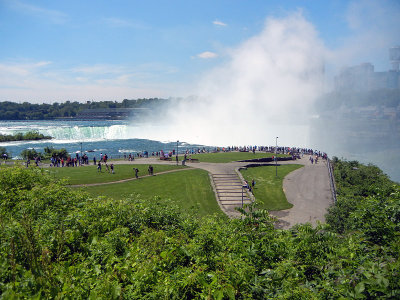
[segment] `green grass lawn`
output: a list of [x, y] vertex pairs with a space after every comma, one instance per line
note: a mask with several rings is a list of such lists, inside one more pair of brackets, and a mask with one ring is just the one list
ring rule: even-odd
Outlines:
[[120, 199], [128, 197], [133, 194], [145, 199], [152, 199], [157, 196], [166, 201], [171, 201], [179, 206], [185, 211], [195, 209], [198, 215], [202, 216], [215, 213], [223, 214], [216, 201], [214, 193], [211, 186], [208, 173], [206, 171], [198, 169], [187, 169], [187, 170], [174, 173], [162, 174], [155, 176], [147, 177], [127, 182], [104, 185], [87, 187], [82, 189], [88, 192], [94, 196], [106, 196], [115, 199]]
[[[271, 157], [274, 155], [273, 153], [257, 152], [254, 154], [251, 152], [220, 152], [216, 153], [204, 153], [191, 155], [193, 159], [197, 159], [201, 162], [222, 163], [226, 163], [234, 161], [242, 160], [255, 159]], [[286, 157], [289, 155], [278, 154], [278, 157]], [[189, 159], [189, 156], [186, 157]], [[179, 158], [182, 159], [182, 157]]]
[[[80, 167], [47, 168], [45, 169], [56, 178], [62, 178], [67, 179], [69, 184], [73, 185], [78, 184], [85, 184], [116, 181], [124, 179], [133, 178], [135, 175], [133, 168], [139, 168], [139, 176], [148, 175], [148, 165], [139, 164], [137, 165], [121, 165], [117, 164], [119, 165], [114, 165], [114, 170], [115, 174], [111, 174], [106, 171], [105, 165], [102, 165], [102, 172], [97, 172], [97, 166], [93, 166], [95, 165]], [[184, 166], [166, 165], [161, 165], [153, 164], [154, 174], [165, 171], [185, 168], [189, 168]]]
[[288, 202], [283, 191], [283, 179], [286, 175], [295, 170], [302, 167], [302, 165], [293, 164], [289, 165], [278, 165], [278, 176], [276, 176], [276, 170], [275, 166], [252, 167], [245, 170], [240, 170], [243, 176], [250, 184], [253, 178], [256, 183], [253, 193], [257, 201], [260, 202], [262, 208], [269, 210], [281, 210], [291, 208], [293, 205]]

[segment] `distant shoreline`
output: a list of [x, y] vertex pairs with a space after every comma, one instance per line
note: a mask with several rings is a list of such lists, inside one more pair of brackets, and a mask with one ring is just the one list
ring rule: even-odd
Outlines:
[[49, 140], [53, 139], [53, 137], [44, 135], [34, 131], [30, 131], [30, 132], [23, 133], [19, 133], [12, 135], [6, 135], [0, 134], [0, 143], [4, 142], [23, 141], [28, 141], [45, 140]]

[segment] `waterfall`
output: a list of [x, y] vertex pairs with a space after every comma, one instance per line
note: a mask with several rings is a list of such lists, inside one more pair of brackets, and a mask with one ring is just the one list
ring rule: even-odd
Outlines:
[[133, 137], [129, 135], [129, 129], [127, 125], [113, 125], [109, 126], [82, 126], [60, 127], [52, 127], [43, 129], [39, 129], [39, 133], [51, 136], [58, 140], [97, 140], [120, 139], [127, 139]]

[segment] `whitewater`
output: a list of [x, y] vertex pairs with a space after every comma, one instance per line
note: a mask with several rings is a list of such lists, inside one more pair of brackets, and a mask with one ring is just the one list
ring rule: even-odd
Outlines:
[[[43, 152], [44, 147], [64, 148], [71, 154], [82, 152], [88, 153], [90, 159], [94, 156], [100, 157], [100, 153], [107, 154], [112, 158], [121, 158], [125, 155], [140, 153], [145, 151], [154, 152], [162, 150], [168, 152], [178, 148], [180, 153], [187, 150], [193, 150], [199, 148], [213, 149], [214, 147], [209, 145], [191, 144], [181, 140], [177, 143], [179, 137], [175, 140], [167, 140], [163, 141], [140, 138], [142, 129], [142, 123], [135, 124], [131, 122], [119, 120], [117, 121], [91, 121], [69, 120], [52, 120], [50, 121], [0, 121], [0, 133], [9, 135], [19, 133], [25, 133], [31, 131], [35, 131], [44, 135], [53, 137], [53, 140], [25, 141], [17, 141], [0, 143], [0, 147], [5, 147], [7, 151], [11, 154], [13, 158], [20, 158], [20, 153], [26, 149], [34, 149], [39, 152]], [[164, 127], [154, 125], [154, 131], [162, 131]]]

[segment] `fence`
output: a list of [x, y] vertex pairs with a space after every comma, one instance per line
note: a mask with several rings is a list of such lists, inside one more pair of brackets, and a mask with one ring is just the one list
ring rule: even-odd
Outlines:
[[335, 180], [333, 174], [333, 169], [331, 164], [330, 161], [329, 156], [327, 159], [327, 164], [330, 180], [330, 184], [332, 195], [332, 197], [334, 201], [335, 204], [337, 200], [336, 195], [336, 189]]

